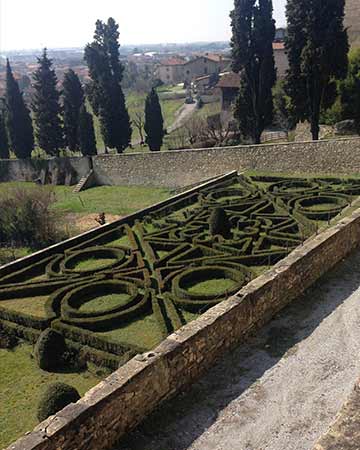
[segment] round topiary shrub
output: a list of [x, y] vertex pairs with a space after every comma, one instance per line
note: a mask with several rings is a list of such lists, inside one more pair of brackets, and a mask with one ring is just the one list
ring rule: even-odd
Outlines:
[[77, 390], [73, 387], [64, 383], [59, 382], [49, 385], [46, 390], [41, 397], [38, 405], [37, 416], [39, 421], [41, 422], [46, 419], [50, 416], [55, 414], [66, 406], [71, 403], [75, 403], [81, 398]]
[[63, 357], [67, 349], [64, 337], [58, 332], [50, 328], [49, 328], [42, 332], [37, 341], [35, 345], [34, 352], [34, 356], [37, 363], [40, 368], [44, 370], [50, 371], [58, 368], [62, 366], [63, 362]]
[[220, 235], [226, 239], [231, 239], [231, 224], [229, 219], [224, 209], [222, 208], [215, 208], [211, 213], [209, 219], [209, 224], [210, 234], [213, 236]]

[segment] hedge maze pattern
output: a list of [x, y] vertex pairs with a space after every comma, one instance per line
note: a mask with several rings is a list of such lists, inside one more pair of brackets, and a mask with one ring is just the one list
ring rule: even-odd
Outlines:
[[[0, 328], [34, 343], [42, 330], [51, 327], [61, 332], [69, 344], [81, 352], [87, 360], [113, 368], [126, 361], [138, 352], [149, 350], [169, 334], [214, 305], [228, 298], [260, 273], [284, 257], [307, 238], [349, 206], [360, 193], [360, 180], [327, 178], [311, 179], [238, 176], [234, 175], [161, 205], [140, 220], [121, 221], [110, 229], [105, 227], [102, 233], [63, 252], [48, 257], [0, 279]], [[232, 225], [230, 236], [211, 235], [209, 229], [209, 217], [214, 208], [223, 208]]]

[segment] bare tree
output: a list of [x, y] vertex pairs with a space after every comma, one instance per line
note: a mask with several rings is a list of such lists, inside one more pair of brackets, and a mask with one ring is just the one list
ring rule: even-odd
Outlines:
[[145, 122], [144, 113], [139, 111], [136, 111], [132, 119], [132, 121], [134, 125], [138, 130], [141, 141], [140, 144], [143, 145], [145, 144], [144, 133], [144, 124]]

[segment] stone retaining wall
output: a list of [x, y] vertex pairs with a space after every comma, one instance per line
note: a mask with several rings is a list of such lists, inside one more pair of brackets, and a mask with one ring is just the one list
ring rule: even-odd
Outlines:
[[356, 210], [352, 215], [305, 243], [263, 275], [251, 282], [230, 299], [212, 308], [195, 321], [188, 324], [167, 338], [151, 352], [136, 357], [88, 392], [78, 403], [69, 405], [56, 415], [43, 422], [32, 432], [8, 447], [8, 450], [98, 450], [111, 448], [118, 438], [132, 429], [138, 424], [162, 402], [172, 396], [197, 379], [206, 370], [228, 349], [241, 342], [248, 333], [268, 321], [280, 310], [297, 297], [308, 287], [356, 248], [360, 241], [360, 210]]
[[240, 171], [249, 170], [268, 171], [288, 173], [322, 173], [353, 174], [360, 171], [360, 138], [344, 139], [302, 143], [276, 144], [178, 151], [129, 154], [121, 156], [113, 155], [100, 155], [94, 158], [94, 169], [100, 181], [105, 184], [124, 185], [142, 185], [172, 187], [176, 187], [193, 184], [203, 179], [234, 170]]
[[[360, 172], [360, 138], [348, 138], [335, 140], [325, 140], [317, 142], [297, 142], [285, 144], [273, 144], [192, 150], [186, 150], [162, 152], [149, 152], [120, 155], [99, 155], [93, 158], [93, 166], [96, 177], [99, 184], [118, 185], [135, 185], [165, 187], [181, 187], [197, 183], [206, 178], [212, 177], [233, 170], [241, 171], [248, 170], [269, 171], [287, 173], [297, 173], [352, 174]], [[72, 184], [77, 183], [81, 177], [87, 174], [91, 168], [89, 158], [58, 158], [50, 160], [0, 160], [0, 181], [28, 181], [43, 177], [47, 170], [49, 182], [56, 184], [56, 180], [61, 180], [61, 173], [66, 169], [73, 173]]]

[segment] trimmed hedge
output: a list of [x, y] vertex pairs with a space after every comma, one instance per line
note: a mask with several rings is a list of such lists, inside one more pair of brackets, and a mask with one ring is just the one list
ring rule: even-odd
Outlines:
[[[251, 267], [268, 267], [279, 261], [318, 229], [319, 222], [336, 216], [360, 194], [360, 180], [324, 178], [247, 177], [232, 175], [190, 193], [165, 202], [131, 218], [128, 224], [113, 224], [53, 249], [53, 255], [42, 258], [40, 254], [34, 264], [22, 265], [22, 269], [10, 274], [6, 268], [0, 281], [0, 328], [9, 334], [34, 342], [39, 337], [40, 331], [50, 327], [64, 337], [69, 348], [74, 348], [88, 361], [114, 369], [137, 353], [151, 349], [111, 341], [99, 332], [120, 328], [146, 315], [153, 314], [164, 337], [186, 323], [183, 311], [200, 313], [235, 293], [254, 276]], [[13, 311], [1, 305], [1, 300], [30, 298], [41, 295], [49, 296], [45, 305], [46, 317], [41, 318]], [[233, 287], [217, 295], [190, 294], [187, 288], [194, 282], [228, 277], [236, 283]], [[126, 301], [120, 300], [118, 305], [93, 312], [80, 311], [82, 305], [98, 297], [113, 293], [130, 295]], [[112, 263], [85, 271], [77, 270], [77, 263], [93, 258], [113, 259]], [[113, 244], [124, 236], [128, 238], [126, 246]], [[45, 277], [39, 280], [33, 279], [40, 275]]]
[[40, 368], [47, 371], [52, 371], [61, 368], [63, 363], [63, 358], [65, 353], [67, 349], [64, 337], [62, 334], [50, 328], [49, 328], [42, 332], [38, 339], [34, 348], [34, 356], [37, 363]]
[[53, 383], [47, 387], [46, 391], [42, 395], [38, 405], [37, 416], [39, 421], [41, 422], [45, 420], [50, 416], [55, 414], [61, 410], [66, 406], [71, 403], [75, 403], [81, 398], [79, 394], [75, 388], [64, 383]]

